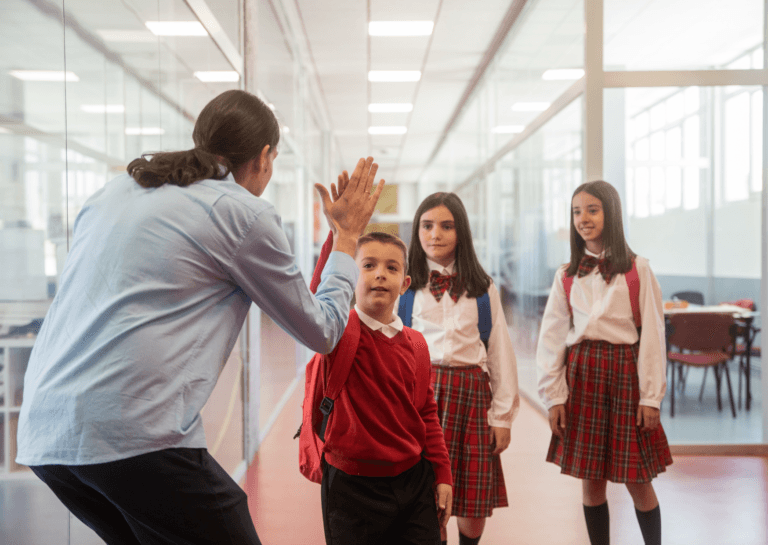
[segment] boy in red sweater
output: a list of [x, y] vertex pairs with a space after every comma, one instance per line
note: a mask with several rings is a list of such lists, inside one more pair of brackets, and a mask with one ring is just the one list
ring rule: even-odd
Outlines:
[[[397, 299], [411, 284], [406, 272], [406, 247], [399, 238], [383, 233], [371, 233], [360, 237], [357, 246], [356, 260], [361, 272], [356, 288], [356, 310], [361, 322], [360, 339], [355, 359], [345, 385], [335, 403], [326, 434], [321, 492], [326, 544], [363, 545], [402, 543], [433, 545], [440, 542], [440, 526], [445, 527], [451, 512], [452, 481], [449, 458], [439, 421], [430, 378], [430, 360], [421, 358], [414, 343], [426, 343], [420, 333], [412, 330], [406, 331], [394, 308]], [[324, 361], [325, 366], [333, 366], [335, 350]]]

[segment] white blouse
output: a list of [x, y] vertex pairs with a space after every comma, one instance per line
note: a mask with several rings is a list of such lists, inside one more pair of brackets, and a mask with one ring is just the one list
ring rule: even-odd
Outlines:
[[[573, 346], [586, 339], [605, 341], [614, 344], [635, 344], [638, 340], [638, 334], [632, 314], [629, 291], [624, 274], [614, 275], [609, 284], [605, 282], [596, 267], [587, 275], [580, 278], [576, 275], [571, 289], [570, 300], [573, 311], [572, 325], [563, 285], [565, 266], [558, 269], [543, 316], [537, 351], [538, 391], [547, 408], [565, 403], [568, 397], [565, 363], [566, 346]], [[666, 389], [666, 342], [661, 289], [645, 258], [637, 256], [636, 263], [640, 283], [639, 300], [642, 329], [637, 362], [641, 405], [659, 408]], [[599, 256], [586, 250], [587, 255]]]
[[[489, 374], [492, 393], [492, 406], [488, 413], [489, 426], [510, 428], [519, 410], [519, 397], [516, 359], [503, 311], [500, 297], [495, 285], [491, 283], [489, 291], [492, 325], [487, 352], [477, 329], [478, 319], [477, 301], [463, 293], [455, 303], [446, 291], [438, 303], [432, 295], [428, 285], [415, 293], [412, 317], [412, 327], [423, 334], [428, 344], [432, 364], [454, 366], [477, 365]], [[444, 267], [427, 259], [430, 270], [436, 270], [442, 274], [453, 274], [454, 264]]]

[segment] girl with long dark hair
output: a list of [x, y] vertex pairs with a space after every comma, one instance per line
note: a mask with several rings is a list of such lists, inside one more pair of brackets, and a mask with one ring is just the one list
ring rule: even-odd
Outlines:
[[[409, 270], [412, 280], [410, 297], [412, 308], [409, 325], [423, 334], [428, 344], [432, 366], [432, 380], [440, 419], [449, 453], [454, 482], [452, 514], [458, 517], [460, 545], [478, 544], [486, 522], [494, 508], [508, 506], [505, 484], [499, 455], [510, 444], [510, 427], [519, 409], [516, 361], [498, 290], [479, 262], [474, 248], [468, 215], [459, 197], [452, 193], [436, 193], [427, 197], [416, 209], [409, 252]], [[442, 528], [442, 542], [448, 537]], [[401, 304], [401, 309], [411, 307]]]
[[635, 255], [624, 239], [619, 193], [607, 182], [595, 181], [579, 185], [572, 197], [570, 234], [571, 260], [557, 271], [543, 318], [537, 353], [539, 372], [539, 393], [548, 409], [552, 436], [547, 460], [560, 466], [562, 472], [582, 480], [584, 512], [591, 544], [607, 545], [609, 541], [609, 517], [606, 492], [607, 481], [627, 484], [646, 545], [659, 545], [661, 541], [661, 522], [659, 506], [651, 481], [673, 461], [660, 420], [660, 405], [666, 389], [665, 369], [666, 363], [664, 322], [660, 287], [646, 259]]

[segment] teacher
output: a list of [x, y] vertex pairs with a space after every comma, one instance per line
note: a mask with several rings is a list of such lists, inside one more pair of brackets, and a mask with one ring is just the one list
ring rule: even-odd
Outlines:
[[315, 296], [310, 293], [294, 258], [274, 207], [260, 197], [271, 177], [280, 133], [275, 115], [261, 100], [245, 91], [225, 91], [204, 107], [194, 127], [193, 150], [155, 154], [132, 161], [124, 174], [107, 183], [86, 202], [75, 221], [72, 242], [57, 291], [34, 346], [24, 381], [24, 398], [19, 419], [17, 463], [28, 465], [75, 515], [109, 544], [260, 544], [248, 511], [246, 495], [208, 453], [200, 414], [233, 347], [252, 302], [300, 342], [316, 352], [329, 353], [343, 334], [358, 273], [353, 257], [357, 239], [366, 226], [383, 187], [383, 179], [371, 195], [377, 167], [372, 158], [359, 161], [342, 196], [316, 185], [334, 235], [334, 246]]

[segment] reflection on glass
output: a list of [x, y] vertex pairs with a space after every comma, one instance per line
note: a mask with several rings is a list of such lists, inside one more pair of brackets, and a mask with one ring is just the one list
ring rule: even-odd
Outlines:
[[604, 0], [604, 65], [606, 70], [664, 70], [730, 68], [749, 68], [744, 61], [737, 60], [740, 55], [763, 43], [763, 0], [732, 0], [726, 3], [719, 0], [681, 0], [673, 2], [661, 2], [653, 0]]

